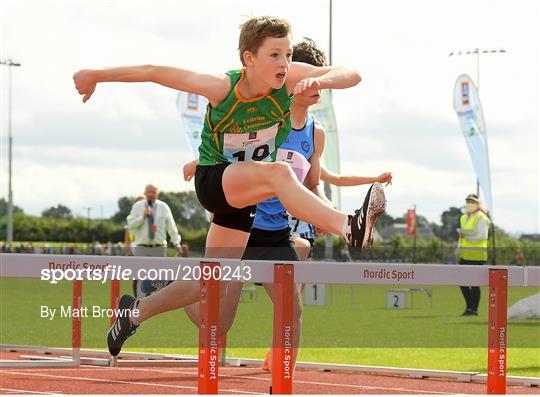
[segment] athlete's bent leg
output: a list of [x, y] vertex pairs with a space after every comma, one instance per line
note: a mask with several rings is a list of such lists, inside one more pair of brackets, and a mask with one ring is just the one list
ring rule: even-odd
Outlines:
[[242, 208], [259, 203], [269, 198], [277, 196], [289, 213], [296, 217], [321, 228], [344, 237], [344, 226], [348, 219], [348, 215], [334, 209], [301, 184], [289, 165], [283, 162], [268, 163], [260, 162], [243, 162], [232, 164], [226, 168], [223, 174], [222, 185], [228, 203], [233, 207]]
[[[220, 289], [220, 336], [226, 335], [232, 326], [234, 320], [241, 294], [243, 283], [239, 282], [221, 282]], [[187, 317], [197, 326], [200, 326], [200, 301], [184, 307]]]
[[[164, 288], [147, 297], [140, 299], [138, 308], [139, 310], [139, 316], [130, 319], [137, 325], [158, 314], [187, 306], [199, 301], [200, 290], [199, 285], [199, 281], [175, 281]], [[248, 233], [223, 227], [212, 223], [207, 238], [207, 245], [205, 257], [218, 258], [241, 258], [244, 249], [250, 234]], [[235, 286], [230, 287], [226, 284], [242, 284], [240, 283], [223, 283], [222, 288], [224, 295], [229, 289], [231, 298], [222, 301], [220, 306], [222, 326], [224, 330], [229, 329], [232, 323], [240, 295], [241, 287]]]
[[[212, 223], [207, 236], [205, 257], [210, 258], [220, 258], [241, 259], [246, 245], [249, 238], [249, 233], [232, 229]], [[222, 281], [220, 285], [220, 335], [225, 335], [232, 326], [237, 309], [241, 294], [242, 286], [242, 282], [228, 281]], [[197, 325], [200, 325], [199, 316], [199, 301], [185, 308], [186, 313], [192, 322]]]
[[294, 247], [297, 254], [301, 262], [302, 261], [306, 261], [308, 260], [311, 249], [311, 245], [309, 241], [301, 237], [297, 236], [293, 236], [293, 239], [295, 247]]
[[137, 317], [131, 316], [131, 320], [134, 324], [138, 325], [144, 321], [158, 314], [180, 308], [194, 303], [199, 300], [199, 281], [176, 281], [152, 294], [139, 300], [139, 306], [138, 304], [139, 314]]

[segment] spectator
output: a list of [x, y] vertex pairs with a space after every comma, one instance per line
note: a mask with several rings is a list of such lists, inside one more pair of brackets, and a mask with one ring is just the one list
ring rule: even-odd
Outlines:
[[186, 243], [185, 243], [181, 245], [181, 256], [184, 257], [189, 257], [189, 245]]
[[[138, 201], [133, 206], [127, 219], [128, 229], [134, 236], [132, 249], [134, 256], [148, 256], [163, 257], [167, 256], [167, 234], [169, 234], [171, 241], [180, 255], [181, 249], [180, 244], [181, 238], [179, 234], [169, 206], [164, 202], [158, 199], [159, 191], [156, 186], [150, 184], [145, 187], [144, 195], [145, 200]], [[142, 297], [151, 293], [167, 284], [165, 281], [154, 281], [146, 280], [146, 282], [134, 282], [134, 292], [137, 297]]]
[[[134, 243], [132, 243], [134, 239], [134, 235], [129, 229], [127, 223], [124, 229], [125, 230], [124, 235], [124, 243], [125, 251], [124, 255], [129, 256], [133, 256], [132, 246], [133, 247], [134, 247]], [[134, 204], [140, 201], [145, 200], [145, 196], [140, 195], [142, 196], [139, 196], [135, 199]]]
[[[488, 237], [490, 221], [480, 203], [478, 196], [474, 194], [471, 194], [466, 197], [466, 213], [461, 216], [460, 221], [460, 227], [457, 231], [459, 235], [457, 254], [460, 265], [484, 265], [488, 257]], [[477, 316], [480, 297], [480, 287], [476, 286], [460, 286], [461, 290], [466, 302], [466, 309], [461, 316]]]
[[348, 246], [344, 240], [340, 243], [338, 255], [338, 260], [342, 262], [348, 262], [352, 260], [351, 257], [348, 247]]
[[108, 241], [106, 245], [105, 251], [105, 255], [109, 256], [112, 255], [112, 242], [110, 241]]
[[93, 254], [96, 255], [101, 255], [103, 254], [103, 250], [102, 246], [99, 241], [95, 241], [93, 248]]
[[524, 266], [526, 265], [526, 261], [522, 252], [520, 248], [517, 248], [513, 259], [512, 264], [520, 266]]

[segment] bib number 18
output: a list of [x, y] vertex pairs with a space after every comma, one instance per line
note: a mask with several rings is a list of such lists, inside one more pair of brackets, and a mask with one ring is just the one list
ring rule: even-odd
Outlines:
[[[266, 144], [263, 145], [259, 146], [252, 150], [252, 151], [248, 151], [248, 156], [250, 152], [251, 152], [251, 160], [254, 161], [261, 161], [267, 157], [269, 156], [270, 152], [269, 146]], [[238, 159], [238, 161], [245, 161], [246, 159], [246, 150], [242, 150], [244, 151], [239, 151], [235, 153], [231, 156]]]

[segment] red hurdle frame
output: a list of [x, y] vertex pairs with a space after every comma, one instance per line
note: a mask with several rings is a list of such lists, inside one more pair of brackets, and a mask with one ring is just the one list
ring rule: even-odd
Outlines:
[[72, 359], [75, 366], [80, 366], [80, 357], [81, 339], [82, 319], [81, 315], [82, 301], [82, 286], [83, 288], [82, 280], [73, 280], [72, 285], [72, 313], [78, 313], [78, 316], [72, 315]]
[[211, 262], [200, 262], [201, 274], [203, 274], [203, 267], [208, 267], [212, 269], [211, 274], [212, 276], [208, 281], [201, 277], [200, 284], [200, 303], [199, 350], [198, 379], [198, 394], [218, 394], [219, 358], [218, 350], [219, 352], [220, 320], [219, 316], [220, 296], [220, 282], [218, 278], [214, 278], [215, 275], [214, 268], [219, 267], [221, 263]]
[[274, 321], [272, 359], [272, 383], [271, 394], [292, 394], [292, 381], [294, 369], [293, 365], [293, 349], [298, 347], [293, 346], [293, 303], [295, 283], [294, 282], [294, 265], [290, 264], [278, 264], [274, 266]]
[[115, 279], [111, 279], [111, 295], [110, 306], [113, 310], [113, 314], [110, 318], [110, 326], [112, 326], [116, 320], [116, 310], [114, 309], [118, 309], [120, 296], [120, 280]]
[[[272, 384], [271, 393], [276, 394], [292, 394], [292, 382], [294, 370], [291, 366], [294, 346], [292, 345], [293, 337], [293, 301], [295, 284], [294, 279], [294, 264], [275, 264], [274, 269], [274, 281], [275, 289], [273, 342], [272, 357]], [[507, 322], [508, 269], [489, 269], [488, 326], [488, 353], [487, 394], [506, 394]], [[219, 280], [213, 278], [209, 280], [200, 279], [201, 299], [200, 303], [201, 325], [199, 331], [199, 371], [198, 390], [199, 394], [218, 394], [219, 349], [224, 347], [226, 338], [219, 338], [219, 315], [220, 289]], [[73, 317], [73, 335], [74, 361], [78, 363], [78, 354], [81, 344], [81, 318]], [[81, 308], [82, 292], [82, 281], [74, 280], [73, 285], [73, 309]], [[111, 280], [111, 307], [118, 307], [120, 285], [118, 280]], [[221, 265], [215, 262], [201, 262], [200, 266], [213, 268]]]
[[508, 283], [508, 269], [489, 269], [489, 276], [488, 318], [488, 357], [487, 380], [487, 394], [506, 394], [506, 368], [507, 346], [507, 305]]

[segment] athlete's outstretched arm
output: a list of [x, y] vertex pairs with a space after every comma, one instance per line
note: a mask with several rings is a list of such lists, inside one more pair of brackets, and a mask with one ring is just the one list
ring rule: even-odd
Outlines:
[[361, 77], [358, 71], [352, 68], [337, 66], [329, 66], [317, 67], [306, 63], [292, 62], [290, 69], [287, 76], [286, 85], [288, 92], [295, 94], [302, 93], [310, 89], [343, 89], [355, 86], [361, 81]]
[[320, 166], [320, 178], [325, 182], [338, 186], [354, 186], [366, 184], [371, 184], [376, 182], [385, 183], [392, 183], [392, 174], [388, 172], [383, 173], [378, 176], [374, 177], [370, 177], [349, 175], [340, 175], [333, 173], [325, 168], [324, 166]]
[[304, 182], [304, 185], [315, 194], [330, 205], [332, 204], [325, 195], [323, 186], [321, 184], [321, 158], [324, 150], [325, 142], [325, 131], [321, 124], [315, 121], [314, 132], [314, 151], [309, 160], [311, 166]]
[[212, 104], [218, 104], [227, 96], [230, 89], [230, 83], [229, 78], [225, 75], [217, 75], [201, 73], [185, 69], [165, 66], [142, 65], [140, 66], [130, 66], [101, 69], [83, 69], [74, 74], [73, 78], [79, 94], [83, 95], [83, 102], [86, 102], [92, 95], [96, 87], [97, 83], [108, 82], [153, 82], [171, 88], [201, 95], [207, 97]]

